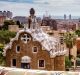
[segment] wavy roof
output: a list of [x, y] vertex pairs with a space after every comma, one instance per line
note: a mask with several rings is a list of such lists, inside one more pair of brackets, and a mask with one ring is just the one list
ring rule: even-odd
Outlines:
[[40, 29], [25, 29], [21, 30], [18, 32], [17, 33], [16, 37], [12, 39], [11, 39], [10, 43], [6, 46], [5, 46], [4, 50], [4, 54], [3, 52], [4, 56], [6, 56], [6, 50], [11, 49], [13, 41], [16, 40], [18, 40], [19, 35], [24, 32], [26, 32], [30, 34], [32, 34], [30, 35], [34, 38], [32, 39], [36, 39], [35, 40], [40, 42], [43, 48], [45, 48], [45, 50], [49, 51], [51, 58], [53, 58], [53, 57], [62, 55], [66, 54], [66, 50], [61, 50], [58, 48], [59, 44], [59, 38], [51, 37], [47, 34], [44, 32], [43, 31], [40, 27]]

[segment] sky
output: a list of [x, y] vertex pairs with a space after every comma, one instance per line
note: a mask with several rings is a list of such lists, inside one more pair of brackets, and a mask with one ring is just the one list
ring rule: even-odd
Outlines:
[[74, 16], [80, 16], [80, 7], [79, 9], [80, 5], [80, 0], [0, 0], [0, 11], [5, 11], [3, 10], [7, 11], [8, 10], [13, 12], [13, 16], [25, 16], [29, 15], [29, 12], [30, 8], [34, 8], [36, 12], [36, 15], [50, 15], [57, 16], [61, 16], [65, 14], [70, 15], [68, 14], [72, 14]]

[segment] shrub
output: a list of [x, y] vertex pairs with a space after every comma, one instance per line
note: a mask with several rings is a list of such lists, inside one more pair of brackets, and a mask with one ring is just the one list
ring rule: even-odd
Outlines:
[[69, 57], [66, 57], [65, 60], [65, 66], [66, 68], [70, 68], [72, 65], [71, 60], [69, 60]]

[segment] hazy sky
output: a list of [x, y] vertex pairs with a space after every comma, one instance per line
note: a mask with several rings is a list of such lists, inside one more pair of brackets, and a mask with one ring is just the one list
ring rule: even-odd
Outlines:
[[37, 15], [41, 15], [46, 14], [46, 11], [48, 11], [47, 15], [48, 14], [55, 15], [61, 15], [68, 14], [66, 15], [72, 14], [74, 16], [80, 16], [80, 0], [0, 0], [0, 10], [4, 11], [2, 10], [8, 10], [12, 11], [14, 16], [18, 15], [19, 17], [19, 15], [23, 16], [27, 15], [25, 16], [29, 15], [29, 10], [32, 6], [35, 10]]

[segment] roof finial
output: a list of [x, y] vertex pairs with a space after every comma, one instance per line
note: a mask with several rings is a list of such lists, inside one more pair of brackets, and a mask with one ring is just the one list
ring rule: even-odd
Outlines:
[[34, 16], [35, 12], [34, 8], [31, 8], [30, 11], [30, 16]]

